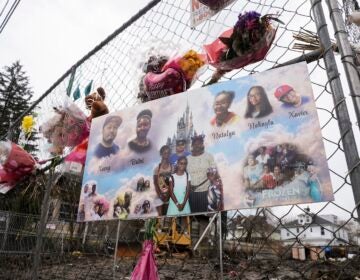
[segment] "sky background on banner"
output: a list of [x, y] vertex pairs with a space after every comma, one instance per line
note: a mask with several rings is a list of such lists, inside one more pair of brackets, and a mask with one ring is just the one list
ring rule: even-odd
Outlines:
[[[106, 0], [100, 3], [95, 0], [79, 0], [75, 1], [55, 0], [49, 1], [40, 0], [36, 1], [21, 1], [18, 7], [4, 30], [0, 35], [0, 67], [10, 64], [18, 60], [24, 65], [24, 69], [30, 78], [30, 84], [33, 88], [35, 98], [42, 94], [77, 61], [86, 54], [149, 2], [149, 0], [134, 0], [130, 1]], [[343, 202], [347, 201], [346, 205], [347, 209], [352, 210], [354, 205], [351, 188], [347, 188], [335, 197]], [[346, 175], [346, 164], [342, 158], [336, 171]], [[324, 128], [325, 136], [331, 135], [331, 129], [337, 130], [336, 125]], [[325, 211], [343, 214], [337, 207], [327, 207]], [[353, 120], [355, 120], [350, 99], [347, 98], [348, 107]], [[358, 127], [354, 126], [355, 138], [360, 139]], [[322, 98], [316, 101], [319, 107], [323, 107]], [[319, 203], [317, 208], [314, 204], [310, 206], [316, 210], [324, 205]], [[319, 81], [325, 81], [327, 77], [319, 76]], [[317, 110], [321, 120], [322, 113], [327, 114], [321, 110]], [[329, 20], [328, 27], [332, 38], [331, 24]], [[349, 94], [344, 81], [345, 95]], [[313, 85], [315, 94], [320, 89]], [[339, 65], [342, 79], [345, 75]], [[327, 155], [331, 154], [332, 150], [328, 148]], [[328, 11], [324, 5], [326, 17]], [[338, 178], [333, 176], [335, 181], [339, 182]], [[334, 137], [334, 141], [338, 141], [338, 137]], [[3, 1], [0, 2], [3, 6]]]
[[[5, 28], [0, 35], [0, 68], [6, 66], [18, 60], [22, 63], [26, 72], [30, 79], [30, 84], [33, 88], [35, 98], [42, 94], [76, 62], [80, 59], [147, 4], [151, 0], [133, 0], [129, 1], [107, 0], [103, 1], [89, 0], [68, 1], [64, 0], [39, 0], [37, 1], [21, 1]], [[0, 1], [1, 8], [4, 4], [5, 0]]]

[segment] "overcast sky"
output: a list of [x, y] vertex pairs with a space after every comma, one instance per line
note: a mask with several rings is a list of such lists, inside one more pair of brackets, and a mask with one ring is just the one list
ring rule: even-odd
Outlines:
[[[34, 90], [36, 97], [46, 90], [75, 63], [143, 7], [151, 0], [133, 0], [129, 1], [107, 0], [102, 1], [88, 0], [67, 1], [63, 0], [39, 0], [35, 1], [21, 1], [7, 25], [0, 35], [0, 68], [19, 60], [23, 65], [25, 70], [30, 78], [30, 83]], [[0, 0], [0, 8], [5, 4], [6, 0]]]

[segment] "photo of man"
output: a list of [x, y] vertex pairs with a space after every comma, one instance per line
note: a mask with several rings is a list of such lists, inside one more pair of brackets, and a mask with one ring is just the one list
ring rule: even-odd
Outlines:
[[147, 135], [151, 127], [152, 112], [150, 110], [146, 109], [142, 111], [137, 115], [136, 134], [136, 138], [132, 140], [128, 143], [129, 148], [134, 151], [138, 153], [141, 153], [149, 151], [151, 147], [151, 142], [147, 137]]
[[191, 188], [189, 200], [190, 203], [191, 213], [202, 213], [208, 211], [208, 191], [210, 183], [207, 174], [209, 168], [216, 168], [214, 157], [209, 153], [205, 152], [204, 141], [205, 135], [196, 135], [192, 137], [192, 154], [188, 156], [188, 163], [187, 170], [191, 178]]
[[295, 108], [300, 107], [300, 106], [309, 102], [309, 97], [305, 96], [301, 96], [298, 92], [294, 90], [294, 88], [288, 85], [284, 84], [277, 88], [274, 94], [274, 95], [277, 99], [283, 103], [281, 106], [283, 108]]
[[119, 116], [113, 115], [107, 117], [104, 122], [102, 132], [102, 141], [97, 145], [95, 149], [94, 156], [98, 158], [108, 157], [108, 156], [117, 154], [119, 152], [120, 148], [117, 144], [113, 143], [117, 135], [118, 129], [120, 126], [122, 122], [122, 118]]
[[235, 96], [235, 92], [233, 91], [221, 91], [216, 95], [213, 106], [214, 111], [215, 115], [211, 120], [210, 123], [212, 126], [219, 127], [224, 127], [224, 126], [236, 123], [240, 120], [239, 116], [234, 113], [235, 112], [230, 112], [229, 109], [233, 101]]

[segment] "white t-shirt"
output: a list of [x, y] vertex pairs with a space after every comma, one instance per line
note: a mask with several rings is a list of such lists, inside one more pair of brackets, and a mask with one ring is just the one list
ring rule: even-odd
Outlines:
[[[189, 174], [191, 177], [191, 185], [196, 186], [200, 184], [206, 180], [207, 178], [207, 172], [208, 168], [212, 167], [212, 168], [216, 167], [214, 159], [212, 155], [208, 153], [203, 153], [202, 155], [198, 156], [193, 156], [191, 155], [187, 157], [188, 161], [187, 170]], [[208, 191], [208, 188], [209, 184], [205, 183], [197, 188], [196, 188], [195, 192], [199, 192]]]
[[184, 190], [186, 190], [187, 182], [187, 178], [188, 176], [188, 181], [191, 181], [191, 177], [190, 174], [186, 175], [186, 173], [185, 173], [182, 175], [178, 175], [176, 173], [172, 174], [173, 178], [174, 178], [175, 186], [181, 188], [179, 189], [184, 188]]

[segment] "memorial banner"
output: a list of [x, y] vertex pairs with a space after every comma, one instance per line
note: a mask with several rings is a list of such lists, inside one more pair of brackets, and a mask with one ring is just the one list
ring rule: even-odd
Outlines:
[[78, 221], [89, 221], [111, 219], [134, 219], [148, 217], [186, 215], [226, 210], [327, 201], [333, 200], [333, 193], [315, 104], [306, 64], [301, 63], [268, 71], [159, 99], [93, 119], [91, 128], [78, 215]]

